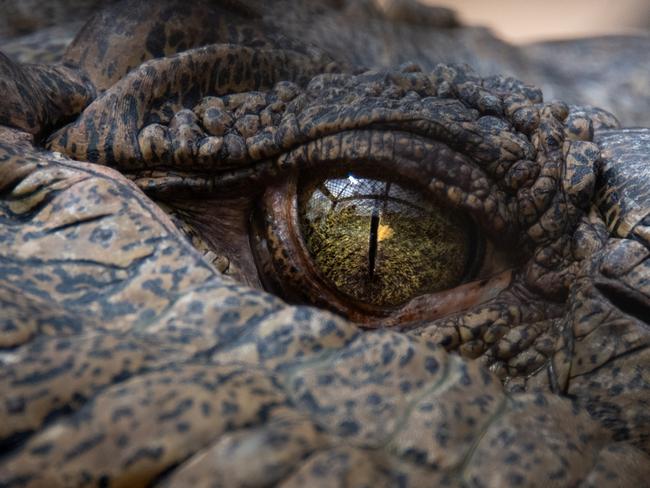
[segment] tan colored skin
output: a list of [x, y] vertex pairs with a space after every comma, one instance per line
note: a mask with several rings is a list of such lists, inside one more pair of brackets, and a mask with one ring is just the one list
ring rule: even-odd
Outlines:
[[[638, 177], [646, 133], [611, 132], [594, 142], [594, 128], [615, 127], [615, 119], [604, 111], [543, 102], [540, 91], [508, 77], [480, 78], [469, 69], [442, 65], [428, 72], [411, 65], [388, 71], [352, 75], [320, 50], [276, 46], [272, 38], [261, 46], [212, 46], [184, 51], [179, 57], [154, 59], [121, 77], [70, 124], [51, 132], [63, 109], [25, 107], [19, 90], [8, 95], [18, 109], [1, 112], [0, 147], [0, 362], [0, 443], [0, 483], [22, 486], [268, 486], [396, 486], [570, 486], [640, 486], [650, 474], [648, 405], [648, 258], [647, 181]], [[488, 281], [420, 298], [371, 332], [323, 309], [289, 304], [261, 290], [238, 283], [212, 266], [221, 254], [241, 281], [259, 285], [257, 273], [277, 273], [288, 295], [319, 277], [292, 269], [283, 239], [268, 239], [265, 269], [251, 269], [248, 218], [266, 193], [291, 208], [291, 195], [271, 191], [307, 172], [346, 165], [371, 165], [474, 216], [493, 243], [513, 252], [512, 269]], [[96, 74], [68, 68], [72, 94], [88, 96], [75, 79], [97, 80]], [[1, 62], [9, 85], [30, 68]], [[262, 213], [263, 232], [295, 224]], [[46, 80], [36, 78], [26, 86], [37, 98]], [[328, 290], [302, 298], [321, 305]]]

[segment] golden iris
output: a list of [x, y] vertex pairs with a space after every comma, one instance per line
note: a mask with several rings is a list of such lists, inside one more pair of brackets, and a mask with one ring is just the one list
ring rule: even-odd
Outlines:
[[476, 237], [468, 219], [449, 209], [423, 197], [419, 192], [409, 190], [395, 183], [352, 176], [327, 179], [308, 186], [302, 194], [300, 201], [301, 228], [308, 248], [321, 274], [342, 293], [359, 301], [376, 306], [396, 306], [421, 294], [445, 290], [460, 284], [467, 275], [475, 245]]

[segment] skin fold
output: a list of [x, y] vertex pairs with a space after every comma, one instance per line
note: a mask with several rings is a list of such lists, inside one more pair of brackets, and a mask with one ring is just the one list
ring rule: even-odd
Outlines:
[[[636, 108], [613, 115], [575, 98], [547, 102], [540, 89], [508, 76], [514, 64], [540, 74], [544, 61], [507, 46], [477, 49], [482, 31], [459, 30], [450, 12], [407, 2], [282, 2], [283, 16], [261, 2], [125, 2], [107, 6], [87, 22], [56, 64], [22, 64], [0, 53], [0, 303], [0, 486], [642, 486], [650, 473], [649, 367], [650, 267], [649, 130], [623, 128], [618, 120], [638, 120]], [[483, 263], [472, 277], [450, 289], [426, 293], [386, 310], [359, 304], [324, 280], [302, 240], [298, 205], [301, 189], [314, 179], [351, 173], [398, 182], [462, 215], [485, 241]], [[369, 24], [354, 31], [336, 20], [368, 15]], [[437, 59], [448, 45], [455, 46], [456, 59]], [[448, 40], [426, 49], [426, 35]], [[414, 32], [401, 43], [390, 43], [407, 30]], [[620, 73], [637, 77], [633, 62]], [[587, 73], [571, 89], [589, 85]], [[632, 39], [626, 45], [643, 47], [644, 39]], [[622, 76], [602, 78], [604, 88]], [[594, 53], [604, 65], [612, 56]], [[647, 102], [647, 85], [637, 105]]]

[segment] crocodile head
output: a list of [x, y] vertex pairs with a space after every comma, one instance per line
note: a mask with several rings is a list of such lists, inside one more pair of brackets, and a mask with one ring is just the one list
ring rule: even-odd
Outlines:
[[[618, 130], [616, 119], [604, 110], [544, 101], [540, 90], [507, 76], [480, 77], [466, 66], [438, 65], [426, 71], [412, 62], [394, 69], [359, 70], [349, 58], [286, 39], [244, 7], [158, 5], [149, 11], [136, 2], [107, 10], [88, 24], [69, 48], [64, 66], [23, 66], [2, 58], [0, 83], [10, 101], [0, 113], [0, 276], [2, 373], [0, 482], [18, 485], [267, 485], [271, 484], [496, 486], [547, 483], [559, 485], [641, 484], [648, 473], [648, 268], [647, 130]], [[205, 23], [219, 28], [177, 30], [177, 26]]]

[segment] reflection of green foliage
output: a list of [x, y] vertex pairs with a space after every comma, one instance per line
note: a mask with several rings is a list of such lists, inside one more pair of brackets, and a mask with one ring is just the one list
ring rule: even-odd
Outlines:
[[426, 211], [400, 205], [394, 205], [398, 210], [381, 214], [380, 224], [391, 228], [392, 236], [378, 243], [376, 264], [374, 277], [370, 280], [368, 259], [371, 218], [367, 215], [359, 215], [354, 206], [339, 206], [333, 211], [325, 211], [323, 207], [317, 209], [312, 206], [303, 215], [303, 228], [308, 248], [322, 273], [342, 292], [358, 300], [368, 303], [387, 306], [400, 304], [422, 293], [448, 289], [458, 284], [463, 276], [468, 257], [468, 244], [466, 224], [450, 215], [443, 209], [434, 207]]

